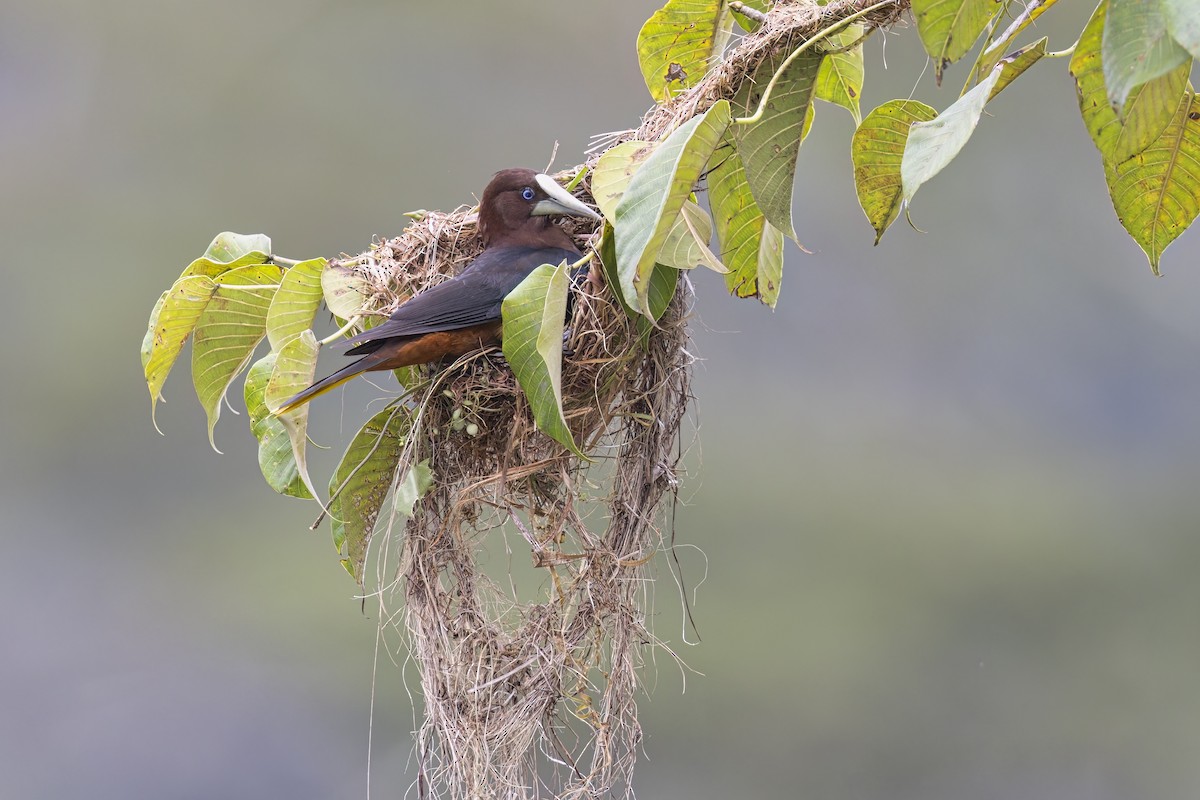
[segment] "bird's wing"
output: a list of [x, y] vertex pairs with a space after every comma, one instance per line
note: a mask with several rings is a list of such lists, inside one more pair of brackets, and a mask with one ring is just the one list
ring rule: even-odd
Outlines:
[[388, 338], [414, 336], [469, 327], [500, 320], [502, 300], [530, 273], [542, 264], [578, 260], [578, 252], [557, 248], [506, 247], [486, 250], [457, 277], [422, 292], [401, 305], [385, 322], [348, 340], [347, 344], [360, 345]]

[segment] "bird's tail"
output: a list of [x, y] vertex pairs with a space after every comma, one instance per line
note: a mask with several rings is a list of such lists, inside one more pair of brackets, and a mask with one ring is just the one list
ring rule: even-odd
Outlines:
[[331, 390], [360, 374], [370, 370], [377, 366], [380, 360], [372, 354], [358, 360], [325, 378], [317, 382], [288, 399], [278, 408], [273, 411], [274, 415], [278, 416], [293, 410], [314, 398]]

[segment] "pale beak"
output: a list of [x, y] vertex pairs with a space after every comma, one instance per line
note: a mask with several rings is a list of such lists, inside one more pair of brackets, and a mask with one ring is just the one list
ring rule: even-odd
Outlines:
[[576, 198], [562, 187], [550, 176], [543, 174], [537, 174], [535, 178], [538, 185], [547, 196], [535, 204], [530, 211], [531, 215], [568, 215], [597, 220], [602, 220], [601, 216]]

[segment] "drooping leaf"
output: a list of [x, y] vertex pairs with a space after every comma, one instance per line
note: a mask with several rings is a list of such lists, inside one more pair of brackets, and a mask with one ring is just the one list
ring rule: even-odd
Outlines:
[[203, 257], [217, 263], [229, 263], [237, 261], [250, 254], [256, 252], [266, 255], [271, 254], [271, 238], [263, 234], [240, 234], [232, 232], [222, 232], [215, 237], [206, 250]]
[[214, 431], [221, 412], [221, 404], [231, 383], [247, 365], [255, 348], [265, 335], [266, 315], [282, 274], [279, 267], [265, 263], [234, 269], [222, 274], [211, 297], [196, 324], [192, 352], [193, 381], [197, 395], [207, 415], [210, 442], [215, 450]]
[[631, 140], [619, 144], [609, 149], [601, 156], [591, 174], [591, 191], [594, 199], [602, 214], [611, 222], [615, 217], [616, 209], [635, 172], [654, 150], [656, 143]]
[[[311, 330], [306, 330], [289, 340], [279, 349], [269, 378], [263, 392], [263, 402], [268, 409], [277, 409], [288, 399], [311, 384], [315, 373], [319, 345]], [[317, 494], [308, 472], [306, 459], [307, 425], [310, 404], [306, 403], [288, 412], [273, 417], [282, 424], [289, 438], [296, 470], [303, 484], [314, 498]]]
[[563, 415], [561, 391], [561, 367], [563, 334], [570, 281], [568, 264], [548, 265], [538, 266], [502, 303], [503, 333], [503, 351], [530, 405], [537, 428], [579, 456], [584, 456], [574, 442]]
[[1001, 68], [996, 68], [974, 88], [962, 96], [933, 120], [913, 123], [910, 129], [901, 164], [901, 176], [903, 187], [902, 202], [906, 207], [918, 189], [950, 163], [966, 144], [978, 123], [984, 107], [1001, 75]]
[[361, 313], [368, 293], [365, 280], [350, 268], [338, 265], [329, 265], [321, 273], [321, 285], [326, 306], [335, 317], [346, 321]]
[[244, 397], [252, 433], [259, 443], [258, 458], [260, 469], [268, 485], [276, 492], [289, 496], [308, 499], [312, 497], [300, 477], [294, 456], [291, 442], [284, 424], [270, 413], [265, 401], [265, 390], [275, 365], [278, 353], [272, 352], [255, 362], [247, 373], [244, 389]]
[[374, 527], [384, 502], [396, 479], [396, 473], [411, 424], [411, 418], [405, 406], [395, 405], [372, 416], [353, 437], [331, 479], [329, 486], [329, 509], [334, 546], [343, 557], [342, 563], [359, 584], [363, 584], [363, 567]]
[[1189, 91], [1182, 100], [1174, 117], [1158, 138], [1138, 154], [1118, 164], [1105, 161], [1105, 175], [1118, 219], [1146, 254], [1154, 273], [1158, 274], [1161, 254], [1171, 242], [1190, 226], [1200, 211], [1200, 101]]
[[853, 117], [856, 127], [861, 124], [860, 98], [864, 80], [864, 62], [862, 44], [858, 44], [847, 50], [843, 50], [863, 36], [863, 26], [856, 24], [847, 26], [844, 30], [829, 37], [827, 49], [831, 50], [820, 65], [815, 86], [815, 98], [838, 105], [848, 110]]
[[1048, 40], [1047, 36], [1042, 38], [1007, 55], [997, 63], [1002, 65], [1001, 73], [990, 94], [988, 101], [994, 98], [1017, 78], [1046, 55]]
[[148, 321], [147, 330], [144, 336], [140, 351], [141, 362], [144, 372], [153, 351], [155, 330], [161, 311], [170, 292], [170, 289], [162, 293], [153, 307]]
[[1189, 51], [1193, 58], [1200, 58], [1200, 8], [1194, 0], [1160, 0], [1161, 11], [1165, 19], [1168, 32], [1179, 44]]
[[285, 342], [302, 331], [311, 327], [323, 295], [321, 280], [321, 275], [326, 265], [325, 258], [317, 258], [298, 263], [290, 268], [283, 274], [278, 291], [274, 294], [267, 314], [266, 331], [271, 347], [276, 350]]
[[936, 110], [918, 101], [906, 100], [893, 100], [879, 106], [869, 114], [853, 135], [851, 149], [856, 191], [860, 205], [876, 233], [875, 244], [899, 214], [903, 192], [901, 165], [911, 127], [914, 123], [932, 121], [937, 115]]
[[987, 75], [1006, 55], [1008, 49], [1019, 35], [1030, 25], [1036, 21], [1043, 13], [1055, 4], [1058, 0], [1029, 0], [1019, 14], [1001, 34], [990, 41], [986, 47], [982, 48], [963, 88], [961, 94], [965, 94], [981, 77]]
[[940, 85], [945, 68], [949, 63], [959, 60], [969, 51], [995, 15], [1004, 8], [1004, 4], [989, 0], [912, 0], [912, 10], [916, 21], [918, 32], [926, 51], [934, 62], [936, 82]]
[[1101, 2], [1084, 28], [1070, 63], [1070, 70], [1075, 79], [1080, 110], [1085, 126], [1104, 160], [1120, 162], [1141, 151], [1158, 137], [1174, 115], [1186, 87], [1190, 66], [1190, 62], [1134, 88], [1126, 99], [1123, 120], [1109, 104], [1102, 62], [1102, 38], [1105, 27], [1107, 3]]
[[713, 226], [711, 218], [694, 200], [688, 199], [682, 206], [680, 214], [660, 250], [656, 260], [658, 264], [677, 269], [690, 269], [700, 266], [704, 266], [716, 272], [723, 274], [728, 272], [727, 268], [709, 248], [708, 244], [712, 238]]
[[668, 0], [665, 5], [654, 13], [643, 26], [637, 37], [638, 60], [647, 86], [655, 101], [661, 103], [677, 92], [695, 85], [705, 74], [728, 40], [733, 18], [724, 11], [722, 0]]
[[679, 127], [659, 145], [636, 172], [617, 207], [614, 216], [615, 241], [621, 289], [628, 304], [648, 316], [647, 295], [649, 278], [663, 243], [677, 220], [682, 208], [729, 123], [730, 107], [727, 101], [721, 99], [702, 115], [697, 115]]
[[[793, 239], [797, 239], [792, 220], [792, 200], [798, 153], [805, 131], [823, 55], [806, 51], [795, 58], [779, 75], [761, 119], [752, 123], [735, 123], [732, 127], [737, 147], [755, 200], [769, 222]], [[765, 60], [739, 90], [732, 104], [738, 117], [755, 114], [765, 91], [786, 55], [782, 55]]]
[[170, 371], [212, 297], [216, 287], [215, 283], [205, 275], [179, 278], [168, 292], [152, 318], [154, 325], [148, 355], [144, 357], [144, 373], [152, 399], [152, 420], [157, 402], [162, 396], [162, 387]]
[[1126, 101], [1133, 89], [1147, 82], [1171, 72], [1190, 59], [1188, 52], [1170, 36], [1167, 30], [1167, 23], [1157, 0], [1108, 0], [1108, 8], [1104, 25], [1101, 49], [1103, 74], [1109, 100], [1119, 117], [1124, 118]]
[[615, 239], [611, 225], [606, 224], [600, 242], [597, 247], [606, 281], [612, 293], [628, 316], [633, 319], [643, 339], [654, 328], [653, 323], [661, 318], [675, 292], [680, 270], [656, 264], [651, 274], [647, 300], [653, 319], [647, 319], [628, 305], [619, 287], [619, 276], [616, 262]]
[[717, 162], [708, 175], [709, 202], [712, 209], [720, 257], [731, 269], [725, 276], [727, 289], [738, 297], [759, 297], [761, 301], [773, 308], [778, 298], [782, 270], [783, 238], [780, 232], [768, 223], [754, 200], [740, 157], [727, 136], [725, 145], [718, 151]]
[[[718, 272], [726, 271], [720, 260], [706, 247], [712, 231], [711, 222], [703, 210], [692, 199], [684, 202], [679, 215], [661, 245], [657, 259], [659, 263], [680, 269], [689, 269], [699, 265], [704, 265]], [[628, 141], [611, 148], [601, 156], [591, 176], [591, 191], [602, 213], [610, 220], [615, 219], [616, 209], [635, 172], [653, 151], [654, 143]]]

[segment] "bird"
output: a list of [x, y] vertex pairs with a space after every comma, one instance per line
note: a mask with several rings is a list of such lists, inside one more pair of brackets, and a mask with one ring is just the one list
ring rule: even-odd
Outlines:
[[478, 214], [478, 233], [485, 249], [458, 276], [419, 293], [400, 305], [388, 320], [346, 341], [352, 347], [344, 354], [363, 357], [287, 399], [274, 413], [281, 416], [364, 372], [391, 370], [455, 357], [500, 342], [502, 331], [501, 305], [506, 297], [539, 265], [577, 262], [582, 256], [566, 232], [552, 222], [551, 215], [568, 215], [598, 221], [603, 218], [559, 185], [551, 176], [529, 169], [513, 168], [498, 171], [483, 191]]

